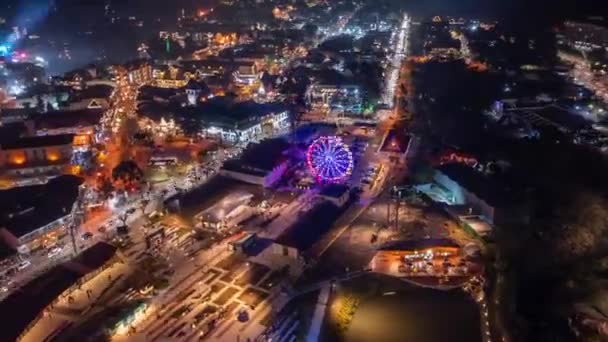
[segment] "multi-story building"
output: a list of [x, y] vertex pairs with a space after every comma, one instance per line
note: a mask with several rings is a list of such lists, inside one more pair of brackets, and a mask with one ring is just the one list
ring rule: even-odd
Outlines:
[[194, 109], [202, 114], [201, 120], [204, 122], [205, 127], [202, 132], [204, 136], [220, 140], [224, 143], [233, 144], [241, 144], [273, 137], [274, 135], [287, 129], [290, 125], [289, 112], [282, 106], [271, 104], [260, 104], [252, 102], [243, 102], [230, 105], [217, 105], [217, 101], [209, 101]]
[[0, 191], [0, 239], [4, 240], [7, 244], [20, 253], [29, 253], [45, 246], [51, 246], [68, 233], [66, 226], [73, 212], [73, 207], [79, 197], [80, 187], [83, 182], [81, 178], [69, 175], [64, 175], [52, 179], [46, 184], [21, 187]]
[[34, 134], [38, 136], [49, 136], [70, 134], [74, 135], [73, 143], [75, 147], [79, 149], [84, 148], [88, 148], [99, 139], [99, 126], [101, 118], [103, 114], [103, 109], [87, 109], [83, 110], [50, 112], [43, 115], [38, 115], [32, 118]]
[[125, 64], [124, 66], [126, 74], [126, 78], [129, 84], [140, 86], [149, 82], [152, 81], [152, 68], [150, 64], [147, 60], [135, 60]]
[[63, 134], [61, 135], [39, 136], [22, 138], [12, 141], [0, 144], [0, 170], [3, 175], [13, 178], [21, 179], [34, 178], [41, 178], [45, 180], [58, 175], [69, 170], [73, 149], [74, 135], [70, 134]]
[[192, 69], [196, 71], [196, 73], [203, 77], [215, 76], [219, 76], [224, 75], [225, 72], [230, 69], [229, 62], [224, 60], [218, 59], [207, 59], [205, 60], [184, 62], [183, 64]]
[[235, 227], [241, 222], [252, 216], [254, 212], [252, 207], [249, 204], [253, 197], [252, 193], [236, 191], [238, 192], [232, 192], [224, 197], [213, 205], [195, 216], [195, 221], [204, 229], [219, 231]]
[[258, 74], [256, 64], [254, 61], [243, 61], [239, 62], [233, 75], [236, 82], [237, 83], [250, 85], [254, 83], [258, 78]]
[[282, 176], [287, 169], [288, 165], [288, 161], [284, 154], [289, 147], [289, 143], [281, 138], [265, 140], [258, 144], [250, 144], [242, 154], [239, 159], [225, 162], [219, 174], [238, 180], [267, 187], [273, 186]]

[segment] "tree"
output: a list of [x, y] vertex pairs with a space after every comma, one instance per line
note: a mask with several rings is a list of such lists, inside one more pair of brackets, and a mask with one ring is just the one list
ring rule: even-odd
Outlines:
[[504, 266], [500, 272], [505, 272], [505, 282], [515, 296], [511, 299], [504, 297], [505, 301], [513, 300], [509, 314], [515, 318], [512, 323], [519, 327], [522, 340], [547, 341], [569, 340], [564, 338], [569, 335], [566, 313], [571, 312], [573, 304], [584, 299], [604, 275], [606, 262], [603, 258], [607, 244], [608, 222], [608, 212], [606, 200], [600, 195], [581, 186], [574, 186], [569, 190], [563, 183], [561, 187], [556, 186], [538, 201], [537, 216], [528, 227], [511, 227], [499, 229], [496, 237], [499, 256], [498, 262]]
[[103, 176], [99, 176], [97, 180], [97, 191], [101, 193], [103, 197], [104, 198], [108, 198], [114, 189], [114, 188], [111, 181], [108, 177]]
[[302, 27], [302, 31], [309, 37], [315, 37], [318, 31], [318, 26], [308, 23]]
[[608, 204], [605, 199], [595, 193], [579, 191], [571, 195], [569, 199], [561, 202], [555, 213], [553, 223], [557, 228], [551, 238], [554, 242], [556, 257], [560, 257], [563, 262], [570, 263], [575, 263], [582, 259], [590, 258], [594, 259], [597, 254], [601, 252], [606, 243], [605, 238], [608, 234]]
[[122, 183], [125, 187], [129, 188], [137, 184], [142, 180], [143, 176], [143, 172], [136, 163], [132, 160], [126, 160], [118, 164], [112, 171], [112, 178], [114, 181], [118, 181]]

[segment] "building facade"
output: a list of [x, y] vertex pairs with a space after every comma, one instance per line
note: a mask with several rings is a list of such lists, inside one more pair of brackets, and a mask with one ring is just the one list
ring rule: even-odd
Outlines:
[[314, 108], [354, 114], [361, 114], [363, 110], [363, 91], [360, 86], [354, 85], [334, 85], [312, 84], [307, 91], [306, 96], [308, 105]]
[[138, 60], [127, 63], [125, 66], [125, 74], [127, 82], [132, 85], [139, 86], [146, 84], [152, 81], [152, 67], [147, 60]]
[[22, 254], [37, 250], [37, 249], [54, 245], [68, 234], [68, 227], [76, 211], [82, 188], [83, 179], [68, 174], [51, 179], [45, 184], [14, 188], [0, 191], [0, 234], [0, 238], [13, 249]]
[[0, 169], [2, 173], [9, 176], [26, 177], [34, 177], [38, 176], [43, 177], [57, 175], [65, 171], [70, 164], [73, 150], [74, 135], [68, 134], [62, 135], [44, 136], [23, 138], [16, 141], [0, 145]]
[[290, 124], [288, 111], [281, 111], [274, 113], [269, 113], [265, 115], [257, 117], [252, 117], [235, 124], [227, 124], [223, 122], [216, 122], [210, 121], [202, 132], [203, 136], [214, 139], [220, 140], [224, 143], [233, 144], [245, 144], [254, 141], [259, 141], [263, 139], [273, 137], [274, 135], [287, 129]]

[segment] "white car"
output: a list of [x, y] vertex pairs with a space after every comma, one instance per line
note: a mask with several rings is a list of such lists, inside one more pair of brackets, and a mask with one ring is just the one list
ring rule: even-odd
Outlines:
[[17, 267], [18, 271], [19, 269], [20, 271], [25, 269], [31, 265], [31, 262], [29, 260], [25, 260], [20, 263], [19, 264]]
[[49, 257], [47, 258], [52, 258], [58, 255], [62, 252], [62, 248], [60, 247], [53, 247], [49, 252], [47, 256]]

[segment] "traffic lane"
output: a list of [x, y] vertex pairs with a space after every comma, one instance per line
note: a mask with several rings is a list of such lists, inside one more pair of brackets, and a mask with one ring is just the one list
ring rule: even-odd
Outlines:
[[[56, 266], [71, 259], [74, 255], [74, 251], [72, 247], [71, 238], [68, 236], [60, 240], [61, 250], [57, 254], [49, 255], [49, 249], [45, 249], [22, 258], [24, 262], [29, 262], [28, 266], [20, 270], [18, 269], [4, 280], [1, 284], [3, 288], [6, 287], [6, 291], [0, 288], [0, 298], [4, 298], [14, 291], [28, 282], [46, 272]], [[77, 237], [77, 242], [81, 247], [79, 250], [85, 249], [91, 246], [92, 242], [81, 241]]]

